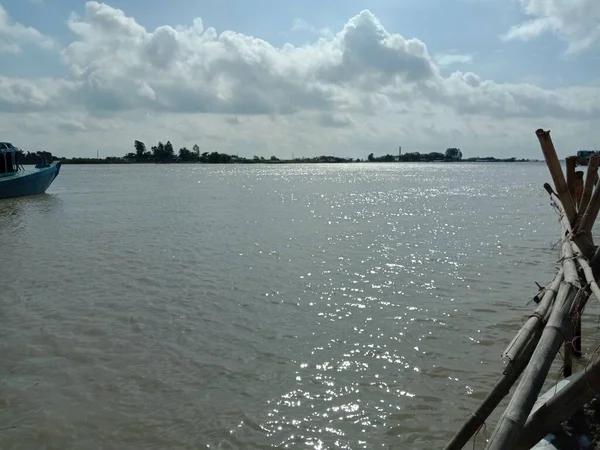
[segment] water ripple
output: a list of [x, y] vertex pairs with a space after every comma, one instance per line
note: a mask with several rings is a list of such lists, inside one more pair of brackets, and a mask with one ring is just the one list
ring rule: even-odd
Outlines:
[[0, 421], [15, 426], [0, 433], [1, 448], [227, 448], [435, 448], [443, 445], [501, 372], [500, 353], [517, 328], [538, 283], [548, 282], [554, 272], [556, 223], [542, 188], [547, 176], [542, 164], [350, 164], [346, 165], [160, 166], [68, 167], [46, 196], [0, 202], [0, 240], [12, 270], [1, 280], [0, 327], [3, 362], [0, 372]]

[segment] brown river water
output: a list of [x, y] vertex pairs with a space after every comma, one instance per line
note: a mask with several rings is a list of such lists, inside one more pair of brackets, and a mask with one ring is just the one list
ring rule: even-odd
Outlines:
[[[534, 282], [549, 283], [556, 269], [558, 225], [542, 185], [550, 178], [543, 163], [431, 164], [65, 166], [45, 196], [0, 201], [0, 231], [2, 274], [0, 281], [0, 449], [52, 449], [345, 448], [433, 449], [442, 447], [503, 371], [500, 354], [533, 307], [527, 303], [537, 291]], [[597, 346], [596, 319], [592, 309], [585, 322], [584, 349]], [[496, 415], [487, 424], [490, 435]]]

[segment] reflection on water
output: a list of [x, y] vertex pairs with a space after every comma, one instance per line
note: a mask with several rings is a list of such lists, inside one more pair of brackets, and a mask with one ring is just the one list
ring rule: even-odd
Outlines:
[[[60, 196], [55, 194], [46, 193], [46, 194], [27, 197], [4, 199], [0, 202], [0, 221], [4, 218], [21, 217], [25, 214], [36, 212], [43, 213], [55, 213], [61, 206], [62, 200]], [[10, 227], [11, 223], [6, 223], [0, 222], [0, 227]]]
[[499, 355], [516, 330], [537, 282], [549, 281], [553, 273], [555, 220], [542, 187], [546, 174], [541, 164], [353, 164], [343, 165], [227, 166], [68, 166], [45, 196], [0, 202], [0, 236], [3, 258], [12, 268], [1, 281], [0, 328], [3, 362], [0, 366], [0, 422], [15, 426], [0, 433], [0, 448], [194, 449], [208, 445], [215, 448], [376, 448], [424, 449], [441, 447], [502, 370]]

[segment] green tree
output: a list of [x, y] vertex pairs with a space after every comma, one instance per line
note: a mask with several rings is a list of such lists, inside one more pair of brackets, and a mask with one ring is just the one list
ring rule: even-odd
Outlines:
[[164, 148], [165, 155], [165, 159], [169, 160], [173, 158], [174, 154], [174, 150], [172, 145], [170, 141], [167, 141]]
[[373, 162], [375, 159], [373, 153], [370, 153], [367, 158], [369, 160], [367, 161]]
[[200, 147], [196, 144], [195, 144], [192, 149], [195, 154], [199, 157], [200, 155]]
[[136, 153], [136, 158], [139, 160], [143, 159], [145, 154], [146, 154], [146, 148], [145, 144], [141, 141], [135, 140], [134, 142], [134, 146]]
[[188, 162], [194, 161], [198, 159], [197, 154], [184, 147], [179, 150], [179, 156], [181, 160]]
[[446, 160], [455, 161], [460, 161], [462, 158], [462, 152], [457, 148], [448, 148], [445, 153], [445, 156]]
[[153, 146], [152, 149], [153, 156], [156, 161], [164, 161], [165, 157], [165, 147], [164, 145], [160, 140], [157, 146]]
[[443, 153], [437, 152], [432, 152], [426, 155], [426, 156], [428, 160], [432, 161], [441, 160], [445, 159], [445, 155]]

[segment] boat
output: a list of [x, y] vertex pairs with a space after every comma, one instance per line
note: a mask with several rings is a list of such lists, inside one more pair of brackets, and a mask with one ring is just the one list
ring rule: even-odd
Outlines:
[[[550, 433], [543, 439], [531, 448], [531, 450], [593, 450], [593, 444], [592, 437], [589, 433], [583, 432], [576, 432], [568, 434], [561, 428]], [[560, 381], [553, 386], [545, 393], [538, 398], [532, 410], [531, 415], [539, 409], [545, 406], [547, 402], [551, 400], [556, 395], [579, 376], [582, 376], [582, 372], [572, 375]]]
[[45, 193], [48, 188], [60, 172], [61, 162], [59, 161], [47, 163], [43, 157], [38, 164], [32, 169], [26, 169], [19, 163], [18, 158], [19, 153], [18, 149], [8, 142], [0, 142], [0, 199], [37, 195]]
[[593, 155], [600, 155], [600, 151], [592, 150], [578, 150], [576, 156], [577, 156], [576, 165], [581, 166], [587, 166], [589, 162], [589, 158]]

